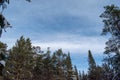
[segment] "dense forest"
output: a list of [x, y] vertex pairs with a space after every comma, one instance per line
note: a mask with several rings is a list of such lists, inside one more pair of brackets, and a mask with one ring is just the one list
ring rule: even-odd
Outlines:
[[31, 40], [28, 38], [26, 39], [22, 36], [18, 39], [14, 47], [9, 50], [7, 50], [7, 45], [4, 43], [0, 42], [0, 50], [1, 48], [0, 57], [0, 73], [1, 77], [0, 79], [7, 80], [89, 80], [112, 80], [113, 78], [114, 73], [112, 68], [111, 67], [108, 63], [103, 63], [103, 65], [101, 66], [97, 65], [92, 54], [90, 50], [88, 52], [88, 65], [89, 63], [88, 73], [86, 73], [83, 71], [81, 71], [77, 70], [77, 66], [73, 65], [71, 60], [70, 53], [64, 53], [61, 48], [55, 51], [56, 52], [51, 53], [50, 48], [48, 47], [46, 52], [41, 50], [42, 49], [38, 46], [32, 46]]
[[[114, 5], [107, 5], [109, 6], [105, 6], [104, 9], [105, 10], [100, 16], [103, 20], [104, 26], [102, 31], [102, 35], [106, 35], [108, 34], [111, 36], [105, 44], [106, 44], [104, 55], [107, 57], [103, 58], [103, 62], [102, 65], [98, 65], [95, 60], [90, 50], [88, 50], [88, 63], [89, 67], [87, 72], [82, 71], [78, 70], [76, 65], [73, 65], [71, 57], [69, 51], [68, 53], [64, 53], [61, 48], [52, 53], [52, 52], [48, 46], [47, 51], [43, 51], [40, 46], [33, 46], [30, 38], [24, 38], [24, 36], [21, 36], [20, 39], [17, 40], [15, 44], [12, 48], [8, 50], [7, 47], [7, 43], [0, 42], [0, 80], [120, 80], [120, 8]], [[2, 34], [2, 30], [6, 28], [11, 27], [10, 24], [3, 15], [2, 13], [9, 3], [9, 0], [0, 0], [0, 7], [2, 8], [2, 12], [0, 14], [0, 35]], [[30, 0], [25, 0], [28, 1], [30, 2]]]

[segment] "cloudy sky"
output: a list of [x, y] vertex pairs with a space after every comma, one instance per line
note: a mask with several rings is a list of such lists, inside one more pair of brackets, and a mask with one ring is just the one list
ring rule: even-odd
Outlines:
[[106, 42], [108, 38], [100, 35], [103, 27], [102, 19], [100, 19], [99, 15], [104, 11], [103, 6], [114, 4], [115, 4], [120, 7], [120, 1], [118, 0], [68, 0], [34, 0], [30, 3], [27, 2], [23, 0], [11, 0], [11, 2], [7, 7], [3, 14], [4, 14], [7, 19], [11, 24], [13, 26], [11, 29], [7, 29], [7, 32], [2, 34], [2, 36], [0, 40], [1, 41], [8, 44], [8, 48], [11, 48], [15, 43], [18, 38], [22, 35], [27, 38], [29, 37], [32, 41], [33, 45], [37, 46], [41, 46], [42, 50], [46, 50], [47, 47], [51, 47], [51, 50], [54, 51], [60, 48], [62, 48], [64, 52], [68, 52], [68, 50], [71, 54], [71, 56], [74, 65], [77, 65], [78, 69], [83, 70], [87, 70], [87, 54], [88, 50], [91, 50], [95, 58], [97, 63], [100, 64], [103, 57], [103, 53], [105, 45], [105, 41]]

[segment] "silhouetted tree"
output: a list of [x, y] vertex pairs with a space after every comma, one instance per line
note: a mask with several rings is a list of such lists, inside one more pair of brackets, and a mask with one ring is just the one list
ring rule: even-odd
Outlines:
[[75, 76], [76, 74], [76, 79], [79, 80], [79, 76], [78, 71], [76, 66], [74, 66], [75, 71], [74, 74]]
[[80, 80], [88, 80], [88, 75], [84, 73], [86, 72], [82, 71], [82, 78], [81, 76], [82, 79]]
[[88, 52], [88, 61], [89, 65], [88, 76], [89, 80], [96, 80], [96, 74], [97, 76], [96, 71], [96, 63], [94, 59], [90, 50]]

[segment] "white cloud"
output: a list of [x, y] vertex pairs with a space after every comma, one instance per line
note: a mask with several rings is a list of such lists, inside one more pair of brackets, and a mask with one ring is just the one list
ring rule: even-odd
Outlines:
[[63, 38], [61, 35], [57, 40], [40, 42], [39, 40], [35, 41], [33, 41], [33, 45], [36, 46], [40, 46], [44, 51], [47, 47], [51, 47], [51, 50], [54, 51], [60, 48], [64, 49], [62, 50], [67, 52], [68, 52], [68, 51], [72, 53], [87, 53], [88, 50], [91, 50], [94, 54], [99, 53], [103, 53], [105, 45], [105, 43], [106, 39], [102, 37], [86, 37], [82, 36], [80, 37], [76, 36], [75, 38], [75, 36], [71, 36], [71, 39], [68, 35], [66, 39], [65, 35], [64, 34]]

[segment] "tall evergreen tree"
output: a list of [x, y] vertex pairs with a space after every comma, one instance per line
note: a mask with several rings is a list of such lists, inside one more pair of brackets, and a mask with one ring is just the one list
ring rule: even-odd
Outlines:
[[51, 54], [50, 48], [48, 48], [46, 54], [46, 55], [43, 60], [44, 66], [44, 73], [43, 71], [44, 75], [45, 76], [47, 77], [43, 77], [45, 78], [41, 80], [52, 80], [53, 78], [53, 72], [52, 67], [53, 69], [51, 56], [50, 54]]
[[27, 39], [26, 40], [23, 36], [21, 37], [20, 37], [19, 41], [18, 39], [15, 45], [10, 51], [9, 57], [6, 63], [6, 65], [4, 71], [4, 75], [5, 79], [14, 80], [31, 80], [33, 76], [32, 71], [34, 66], [33, 62], [33, 58], [34, 52], [33, 54], [31, 42], [29, 38]]
[[55, 63], [54, 61], [55, 64], [54, 64], [56, 67], [56, 71], [57, 75], [56, 75], [59, 80], [65, 80], [66, 79], [66, 75], [64, 71], [65, 71], [66, 65], [65, 67], [66, 55], [67, 54], [63, 53], [62, 49], [58, 49], [55, 53], [54, 51], [54, 57], [55, 61], [54, 59]]
[[120, 8], [114, 5], [112, 5], [108, 6], [110, 5], [106, 6], [105, 7], [104, 6], [105, 10], [100, 16], [102, 18], [103, 18], [104, 27], [103, 28], [102, 34], [106, 34], [108, 33], [111, 35], [110, 39], [106, 42], [105, 54], [109, 55], [108, 56], [108, 58], [106, 58], [106, 59], [111, 68], [112, 69], [113, 69], [115, 74], [119, 73], [120, 71], [120, 62], [119, 64], [120, 60]]
[[94, 59], [90, 50], [88, 52], [88, 59], [89, 67], [88, 76], [89, 80], [96, 80], [96, 63]]
[[34, 54], [35, 52], [34, 59], [35, 66], [33, 70], [33, 76], [34, 74], [33, 79], [34, 80], [45, 80], [43, 79], [44, 75], [44, 65], [43, 61], [44, 55], [43, 51], [41, 51], [41, 48], [39, 46], [35, 47], [34, 45], [33, 50]]
[[72, 65], [70, 54], [69, 52], [66, 58], [66, 62], [65, 60], [67, 74], [67, 79], [70, 79], [73, 74]]
[[96, 67], [96, 63], [90, 50], [88, 52], [88, 56], [89, 68], [92, 69]]

